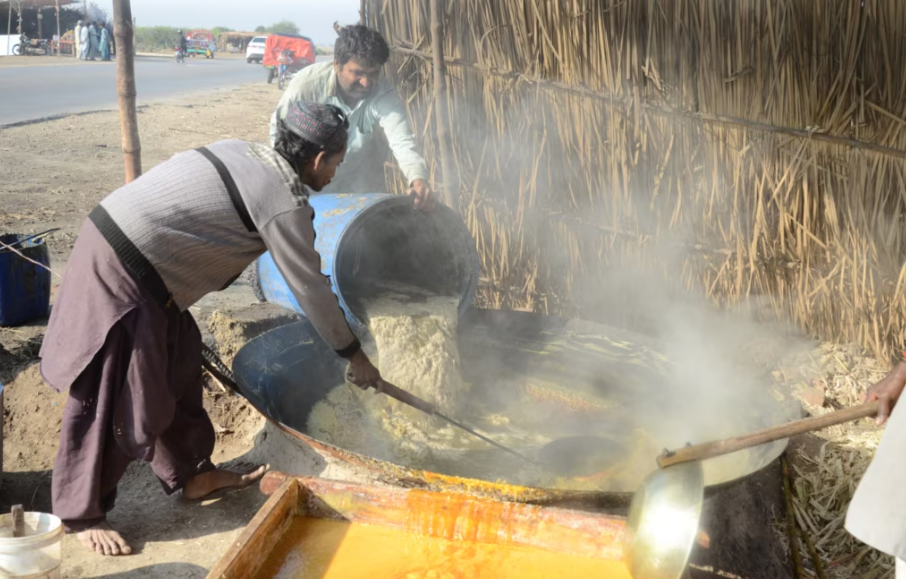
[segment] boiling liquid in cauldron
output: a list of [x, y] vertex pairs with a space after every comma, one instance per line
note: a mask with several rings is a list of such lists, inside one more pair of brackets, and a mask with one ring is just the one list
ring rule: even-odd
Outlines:
[[437, 419], [389, 398], [347, 385], [339, 385], [314, 407], [308, 419], [307, 432], [331, 444], [405, 466], [473, 478], [533, 486], [620, 492], [630, 492], [654, 466], [654, 458], [661, 449], [646, 431], [619, 423], [619, 409], [611, 401], [538, 379], [498, 380], [473, 392], [461, 376], [457, 337], [458, 297], [432, 295], [414, 287], [384, 285], [376, 296], [362, 300], [377, 352], [367, 352], [380, 369], [385, 380], [432, 403], [451, 418], [458, 419], [507, 446], [531, 455], [554, 439], [579, 434], [569, 429], [584, 428], [602, 439], [600, 472], [593, 469], [585, 476], [574, 478], [529, 464]]
[[[457, 340], [458, 296], [414, 295], [410, 292], [388, 292], [365, 302], [369, 329], [375, 340], [377, 351], [377, 362], [384, 380], [434, 404], [441, 413], [453, 414], [468, 392], [460, 374], [460, 360]], [[425, 415], [407, 409], [403, 412], [414, 422], [424, 422]]]
[[597, 579], [629, 579], [629, 574], [623, 562], [554, 553], [540, 550], [468, 541], [452, 541], [384, 527], [310, 518], [296, 518], [265, 561], [255, 579], [403, 579], [569, 579], [592, 576]]

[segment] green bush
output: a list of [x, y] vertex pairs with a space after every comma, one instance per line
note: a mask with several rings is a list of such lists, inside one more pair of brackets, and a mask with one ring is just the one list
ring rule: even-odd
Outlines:
[[[177, 44], [179, 36], [178, 31], [180, 29], [174, 27], [158, 26], [156, 27], [136, 27], [135, 32], [135, 43], [137, 51], [146, 52], [151, 52], [172, 51]], [[183, 32], [188, 28], [182, 28]]]

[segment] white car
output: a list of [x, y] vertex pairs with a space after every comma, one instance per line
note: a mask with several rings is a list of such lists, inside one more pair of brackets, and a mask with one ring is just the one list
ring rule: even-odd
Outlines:
[[257, 36], [252, 39], [247, 46], [246, 53], [246, 57], [247, 63], [256, 62], [260, 64], [262, 62], [265, 51], [266, 37], [264, 36]]

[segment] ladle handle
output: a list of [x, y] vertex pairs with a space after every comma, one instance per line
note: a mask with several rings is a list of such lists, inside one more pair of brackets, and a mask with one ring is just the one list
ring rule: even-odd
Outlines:
[[742, 436], [685, 447], [671, 451], [667, 450], [656, 460], [661, 468], [681, 463], [711, 458], [797, 435], [876, 415], [879, 408], [879, 401], [871, 402], [826, 414], [756, 431]]
[[387, 382], [381, 381], [380, 385], [374, 386], [377, 391], [387, 395], [401, 402], [417, 409], [430, 415], [436, 414], [436, 409], [434, 405], [394, 385]]

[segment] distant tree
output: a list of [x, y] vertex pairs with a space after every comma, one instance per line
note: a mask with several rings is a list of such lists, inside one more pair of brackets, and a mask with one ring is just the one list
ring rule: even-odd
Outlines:
[[[178, 41], [179, 36], [176, 27], [136, 27], [135, 32], [135, 44], [137, 49], [146, 52], [167, 52], [171, 51]], [[185, 31], [188, 28], [181, 28]]]
[[261, 25], [257, 27], [256, 27], [254, 31], [254, 32], [259, 33], [265, 33], [267, 32], [267, 28], [265, 26]]
[[285, 20], [274, 23], [268, 30], [268, 32], [280, 34], [291, 34], [298, 35], [300, 31], [298, 26], [292, 21]]
[[230, 32], [234, 30], [232, 29], [227, 27], [223, 27], [217, 26], [219, 27], [213, 27], [212, 32], [213, 36], [214, 34], [215, 40], [219, 38], [220, 34], [224, 32]]

